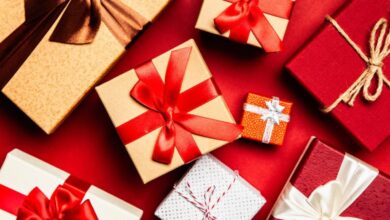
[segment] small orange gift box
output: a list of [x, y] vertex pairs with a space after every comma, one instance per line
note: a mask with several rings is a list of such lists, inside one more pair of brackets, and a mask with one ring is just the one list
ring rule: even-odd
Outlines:
[[286, 131], [290, 118], [290, 114], [292, 103], [281, 101], [276, 97], [269, 98], [261, 96], [251, 93], [249, 93], [245, 104], [244, 105], [244, 111], [241, 123], [244, 129], [243, 130], [242, 137], [269, 144], [282, 145]]

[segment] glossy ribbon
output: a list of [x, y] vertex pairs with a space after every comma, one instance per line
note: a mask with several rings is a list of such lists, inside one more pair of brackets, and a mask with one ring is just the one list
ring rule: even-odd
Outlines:
[[18, 192], [4, 186], [0, 184], [0, 208], [8, 212], [17, 216], [17, 220], [46, 220], [50, 219], [63, 220], [98, 220], [95, 212], [89, 200], [82, 202], [82, 200], [88, 187], [87, 185], [74, 178], [70, 177], [64, 184], [57, 187], [49, 200], [39, 188], [35, 188], [26, 196]]
[[311, 220], [315, 219], [320, 220], [359, 220], [358, 218], [350, 217], [344, 217], [340, 216], [367, 188], [378, 175], [378, 170], [358, 160], [350, 155], [346, 154], [341, 165], [339, 172], [336, 179], [316, 188], [308, 198], [301, 192], [291, 184], [288, 184], [274, 210], [273, 215], [277, 219], [300, 220]]
[[257, 114], [261, 116], [260, 119], [266, 122], [266, 125], [263, 133], [262, 142], [265, 143], [270, 143], [273, 131], [275, 125], [279, 125], [281, 121], [285, 122], [289, 122], [289, 115], [285, 114], [282, 113], [285, 107], [281, 106], [280, 103], [279, 98], [275, 97], [270, 101], [266, 101], [266, 104], [267, 108], [263, 108], [258, 106], [246, 103], [244, 105], [244, 111], [245, 111]]
[[201, 153], [192, 135], [193, 134], [229, 142], [235, 140], [241, 134], [241, 127], [238, 125], [209, 118], [203, 117], [188, 113], [190, 111], [214, 99], [220, 95], [212, 80], [208, 79], [193, 87], [181, 93], [180, 93], [183, 80], [191, 52], [192, 47], [185, 47], [171, 52], [165, 76], [165, 84], [151, 61], [135, 69], [137, 75], [139, 80], [130, 93], [132, 98], [148, 109], [148, 111], [116, 128], [124, 144], [127, 144], [147, 134], [156, 129], [161, 128], [155, 144], [152, 159], [161, 163], [169, 164], [173, 157], [175, 146], [184, 162], [189, 162], [201, 155]]
[[278, 0], [278, 2], [266, 0], [224, 0], [232, 3], [230, 6], [214, 19], [214, 22], [218, 31], [223, 34], [230, 30], [229, 38], [242, 43], [247, 43], [250, 33], [252, 33], [265, 51], [270, 52], [280, 51], [282, 42], [274, 29], [267, 19], [264, 14], [268, 14], [282, 18], [287, 19], [289, 18], [293, 4], [293, 1], [289, 0]]

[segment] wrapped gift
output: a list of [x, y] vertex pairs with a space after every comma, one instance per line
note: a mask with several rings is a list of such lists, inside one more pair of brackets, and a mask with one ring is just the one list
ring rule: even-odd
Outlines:
[[113, 63], [125, 50], [125, 46], [153, 19], [170, 0], [101, 0], [97, 1], [49, 0], [42, 6], [41, 1], [33, 0], [1, 0], [0, 5], [0, 74], [2, 79], [6, 75], [14, 75], [1, 91], [48, 134], [53, 132], [98, 80], [102, 78]]
[[390, 121], [389, 107], [390, 103], [390, 89], [389, 74], [386, 70], [390, 64], [390, 59], [386, 59], [389, 48], [387, 41], [389, 35], [385, 34], [387, 21], [380, 18], [388, 18], [390, 7], [389, 1], [383, 0], [372, 1], [362, 0], [348, 2], [335, 16], [327, 16], [326, 26], [291, 60], [287, 67], [290, 71], [324, 107], [324, 111], [332, 114], [363, 146], [372, 151], [390, 136]]
[[203, 0], [203, 4], [196, 24], [196, 28], [210, 33], [223, 36], [237, 42], [263, 48], [267, 52], [276, 52], [282, 50], [282, 42], [288, 25], [291, 12], [294, 4], [294, 0], [278, 0], [274, 1], [256, 0]]
[[377, 169], [350, 155], [341, 153], [315, 138], [309, 145], [301, 161], [294, 172], [291, 179], [286, 185], [275, 206], [272, 212], [273, 219], [300, 220], [327, 219], [383, 219], [390, 219], [390, 181], [385, 174], [380, 173]]
[[173, 220], [192, 219], [196, 220], [209, 219], [234, 219], [247, 220], [252, 219], [260, 209], [266, 202], [260, 192], [239, 176], [237, 171], [233, 171], [217, 159], [210, 155], [205, 155], [197, 161], [191, 169], [174, 188], [174, 189], [164, 200], [156, 210], [155, 215], [161, 219], [166, 220]]
[[290, 114], [292, 103], [281, 101], [276, 97], [269, 98], [261, 96], [251, 93], [249, 93], [243, 109], [244, 110], [241, 122], [241, 124], [243, 127], [242, 137], [261, 142], [268, 144], [282, 145], [287, 128], [290, 118]]
[[0, 220], [49, 219], [107, 220], [119, 219], [140, 220], [143, 211], [107, 193], [96, 187], [86, 183], [55, 167], [50, 165], [19, 150], [15, 149], [8, 154], [0, 171]]
[[193, 40], [190, 40], [136, 68], [113, 79], [97, 87], [97, 91], [108, 113], [135, 165], [143, 181], [147, 182], [164, 174], [196, 158], [238, 138], [242, 128], [236, 124], [199, 51]]

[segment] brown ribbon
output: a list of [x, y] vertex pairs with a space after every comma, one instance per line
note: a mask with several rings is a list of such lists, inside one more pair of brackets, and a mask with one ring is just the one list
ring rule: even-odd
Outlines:
[[[29, 55], [51, 27], [61, 14], [63, 12], [62, 16], [50, 38], [50, 41], [69, 44], [87, 44], [93, 42], [102, 22], [107, 26], [112, 33], [119, 41], [124, 46], [128, 45], [137, 33], [142, 30], [144, 25], [148, 23], [147, 19], [126, 5], [120, 0], [45, 0], [44, 4], [41, 0], [24, 0], [25, 6], [25, 22], [20, 26], [0, 44], [0, 75], [4, 74], [9, 75], [15, 73], [20, 66]], [[1, 76], [0, 82], [4, 81]]]

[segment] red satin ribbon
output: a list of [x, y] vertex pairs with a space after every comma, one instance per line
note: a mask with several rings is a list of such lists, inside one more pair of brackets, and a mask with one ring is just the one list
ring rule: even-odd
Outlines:
[[282, 41], [281, 40], [272, 26], [264, 15], [264, 13], [287, 19], [289, 18], [293, 4], [293, 1], [289, 0], [279, 0], [275, 1], [263, 0], [224, 0], [232, 3], [229, 7], [214, 19], [214, 22], [218, 31], [223, 34], [230, 30], [229, 38], [242, 43], [247, 43], [251, 31], [264, 50], [268, 52], [275, 52], [281, 50]]
[[89, 200], [82, 202], [84, 196], [89, 187], [90, 186], [72, 177], [69, 177], [63, 185], [58, 186], [56, 190], [53, 193], [50, 199], [45, 196], [41, 190], [36, 187], [26, 196], [3, 185], [0, 185], [0, 209], [17, 216], [17, 220], [94, 220], [98, 220], [95, 212]]
[[183, 80], [191, 52], [191, 46], [173, 51], [170, 56], [164, 83], [152, 62], [150, 61], [135, 69], [137, 75], [139, 80], [130, 93], [132, 97], [149, 110], [143, 114], [117, 127], [118, 132], [125, 145], [156, 129], [161, 128], [161, 130], [156, 141], [153, 153], [152, 159], [158, 162], [169, 164], [173, 157], [175, 146], [184, 162], [189, 162], [201, 155], [200, 151], [192, 136], [194, 134], [210, 138], [227, 141], [233, 141], [241, 134], [241, 127], [235, 124], [224, 122], [187, 113], [219, 96], [219, 92], [211, 79], [206, 80], [199, 84], [181, 93], [180, 92]]

